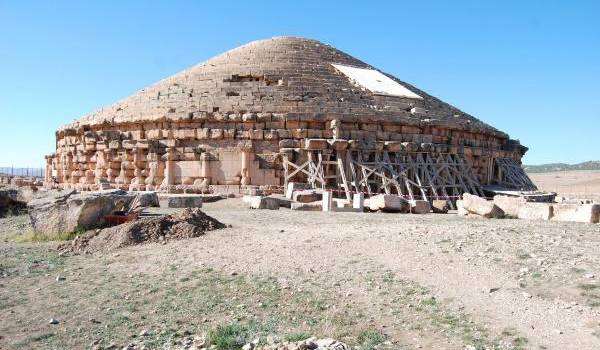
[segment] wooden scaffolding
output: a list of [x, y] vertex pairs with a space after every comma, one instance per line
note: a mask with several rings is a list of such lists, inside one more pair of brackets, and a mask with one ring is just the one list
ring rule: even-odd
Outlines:
[[519, 163], [513, 159], [507, 158], [496, 158], [494, 161], [494, 172], [492, 182], [493, 183], [500, 186], [525, 191], [535, 191], [538, 189], [525, 172]]
[[425, 152], [408, 153], [404, 152], [353, 150], [342, 151], [324, 150], [304, 150], [297, 154], [295, 162], [284, 154], [283, 161], [285, 187], [291, 181], [308, 182], [313, 188], [334, 189], [351, 201], [352, 193], [364, 193], [368, 196], [381, 193], [400, 195], [410, 200], [419, 199], [427, 200], [444, 199], [453, 203], [465, 192], [483, 196], [484, 192], [472, 169], [462, 156], [451, 154], [436, 154]]

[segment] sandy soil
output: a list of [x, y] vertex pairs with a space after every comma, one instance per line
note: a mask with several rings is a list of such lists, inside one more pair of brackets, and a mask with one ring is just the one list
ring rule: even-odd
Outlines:
[[581, 170], [577, 171], [566, 171], [543, 173], [537, 173], [527, 174], [541, 190], [557, 192], [559, 195], [572, 198], [586, 198], [600, 200], [600, 171], [594, 171]]
[[[232, 227], [206, 233], [203, 237], [161, 244], [150, 244], [124, 248], [108, 255], [57, 256], [54, 243], [13, 243], [14, 231], [23, 231], [23, 219], [4, 219], [0, 258], [0, 318], [0, 348], [74, 348], [115, 344], [121, 347], [133, 341], [152, 349], [177, 340], [177, 330], [197, 334], [223, 323], [270, 325], [256, 332], [280, 334], [301, 332], [322, 337], [334, 337], [356, 346], [357, 333], [370, 328], [386, 335], [390, 349], [526, 349], [600, 349], [600, 267], [600, 225], [512, 220], [465, 219], [454, 215], [366, 214], [247, 210], [238, 198], [205, 205], [204, 211]], [[135, 337], [143, 330], [150, 330], [151, 337]], [[48, 324], [50, 317], [61, 321], [57, 326]], [[58, 274], [66, 279], [57, 282]]]

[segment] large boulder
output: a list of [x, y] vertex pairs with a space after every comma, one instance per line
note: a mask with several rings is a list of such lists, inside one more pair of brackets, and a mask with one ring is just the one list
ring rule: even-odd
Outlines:
[[138, 210], [142, 205], [155, 206], [158, 201], [155, 193], [130, 193], [120, 190], [78, 193], [73, 190], [66, 190], [57, 192], [51, 192], [48, 196], [32, 200], [28, 204], [28, 210], [32, 226], [36, 232], [52, 236], [58, 233], [68, 233], [98, 227], [105, 226], [105, 216], [112, 214], [117, 211], [125, 211], [131, 209], [132, 203]]
[[368, 203], [364, 203], [369, 209], [373, 211], [396, 212], [409, 212], [410, 208], [410, 205], [408, 201], [400, 196], [388, 194], [380, 194], [371, 197], [368, 199]]
[[503, 211], [505, 215], [514, 218], [518, 218], [519, 209], [526, 201], [521, 197], [510, 196], [500, 195], [496, 195], [493, 199], [493, 203]]
[[467, 210], [469, 213], [478, 215], [483, 217], [490, 218], [500, 218], [504, 216], [504, 212], [499, 207], [495, 205], [493, 201], [489, 201], [485, 199], [478, 196], [467, 193], [463, 194], [462, 204], [463, 208]]
[[600, 204], [564, 204], [555, 204], [553, 216], [551, 220], [556, 221], [568, 221], [573, 222], [594, 223], [598, 223], [600, 218]]

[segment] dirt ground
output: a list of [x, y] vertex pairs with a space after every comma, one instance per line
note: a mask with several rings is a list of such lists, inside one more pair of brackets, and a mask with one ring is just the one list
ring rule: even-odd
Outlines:
[[[600, 225], [512, 220], [465, 219], [455, 215], [368, 214], [252, 210], [246, 209], [239, 198], [206, 204], [203, 211], [231, 227], [213, 231], [197, 238], [127, 247], [109, 254], [62, 256], [56, 252], [57, 243], [17, 243], [14, 236], [29, 230], [25, 216], [0, 219], [0, 349], [44, 348], [121, 348], [131, 343], [151, 348], [168, 348], [169, 344], [180, 345], [221, 325], [239, 325], [254, 336], [293, 339], [311, 335], [336, 338], [356, 347], [365, 331], [382, 333], [387, 340], [382, 349], [600, 349]], [[51, 317], [60, 323], [49, 324]]]
[[542, 173], [535, 173], [527, 174], [541, 190], [557, 192], [559, 195], [571, 198], [584, 198], [600, 200], [600, 171], [586, 170], [579, 170], [575, 171], [565, 171]]

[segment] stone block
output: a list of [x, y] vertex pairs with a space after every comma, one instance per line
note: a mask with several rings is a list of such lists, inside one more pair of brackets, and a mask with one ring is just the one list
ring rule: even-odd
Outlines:
[[171, 195], [163, 195], [159, 196], [162, 207], [173, 208], [202, 208], [203, 199], [201, 195], [193, 194], [173, 194]]
[[316, 202], [303, 203], [299, 203], [295, 202], [291, 204], [291, 210], [308, 211], [322, 211], [322, 202], [320, 201], [314, 201]]
[[327, 212], [329, 212], [333, 210], [333, 195], [331, 191], [324, 191], [322, 194], [322, 211]]
[[520, 219], [535, 220], [550, 220], [553, 215], [553, 205], [549, 203], [523, 203], [519, 208], [517, 217]]
[[555, 204], [553, 214], [552, 221], [567, 221], [571, 222], [594, 223], [598, 223], [600, 215], [600, 204], [564, 204]]
[[268, 196], [268, 197], [278, 202], [279, 206], [282, 207], [291, 208], [292, 200], [285, 197], [285, 196], [277, 194], [272, 194]]
[[488, 218], [500, 218], [504, 216], [503, 211], [499, 207], [495, 205], [493, 201], [489, 201], [483, 198], [468, 193], [464, 193], [462, 203], [464, 208], [471, 213]]
[[293, 201], [297, 202], [306, 203], [318, 201], [322, 200], [322, 193], [317, 191], [318, 190], [311, 189], [307, 190], [294, 191], [292, 197]]
[[433, 200], [431, 205], [433, 213], [444, 214], [448, 213], [449, 208], [448, 201], [446, 200]]
[[290, 139], [283, 139], [279, 141], [279, 147], [282, 148], [298, 148], [299, 146], [299, 142], [298, 140]]
[[457, 200], [456, 202], [457, 210], [457, 214], [460, 216], [465, 216], [465, 217], [470, 215], [469, 211], [466, 210], [463, 204], [463, 201], [461, 200]]
[[352, 208], [357, 210], [362, 211], [364, 210], [364, 193], [355, 193], [353, 194], [352, 203]]
[[414, 214], [423, 214], [430, 213], [431, 209], [431, 206], [429, 202], [425, 200], [411, 200], [410, 202], [409, 200], [410, 208], [410, 212]]
[[401, 197], [396, 195], [381, 194], [370, 197], [367, 204], [370, 210], [374, 211], [395, 212], [408, 212], [410, 208], [408, 201]]
[[518, 216], [520, 206], [526, 201], [521, 197], [510, 196], [500, 195], [496, 195], [493, 199], [493, 203], [497, 206], [503, 211], [505, 215], [510, 217], [517, 218]]
[[280, 206], [278, 201], [273, 198], [261, 196], [244, 196], [243, 201], [248, 204], [251, 209], [259, 209], [278, 210]]
[[328, 149], [328, 144], [326, 139], [306, 139], [305, 142], [304, 149], [318, 150]]

